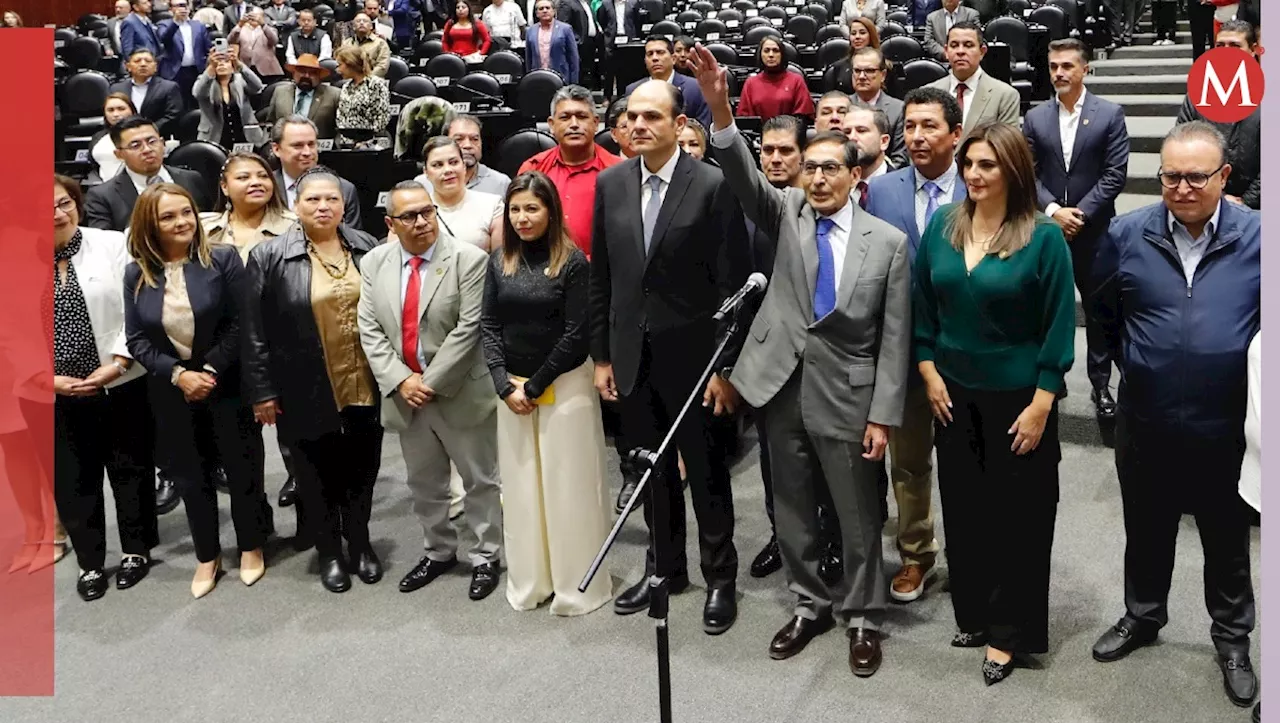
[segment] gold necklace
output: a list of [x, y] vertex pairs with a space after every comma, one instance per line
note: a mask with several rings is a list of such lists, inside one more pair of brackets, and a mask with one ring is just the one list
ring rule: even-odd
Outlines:
[[308, 240], [307, 245], [309, 251], [320, 262], [322, 267], [329, 276], [334, 279], [341, 279], [347, 274], [351, 260], [351, 256], [345, 245], [341, 245], [342, 253], [342, 258], [340, 266], [325, 259], [320, 253], [312, 241]]

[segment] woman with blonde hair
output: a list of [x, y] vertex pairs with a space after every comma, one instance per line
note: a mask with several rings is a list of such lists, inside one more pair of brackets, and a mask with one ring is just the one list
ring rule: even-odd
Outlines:
[[588, 356], [587, 304], [589, 264], [566, 232], [558, 191], [547, 175], [531, 170], [517, 177], [507, 190], [503, 245], [492, 253], [485, 282], [482, 327], [484, 352], [498, 394], [506, 404], [498, 407], [499, 464], [504, 494], [503, 526], [508, 567], [507, 599], [515, 610], [530, 610], [552, 597], [551, 614], [584, 615], [606, 604], [612, 597], [610, 574], [602, 568], [584, 594], [577, 590], [578, 583], [611, 528], [605, 480], [605, 450], [599, 398], [594, 389], [594, 367]]
[[251, 453], [252, 438], [262, 435], [240, 393], [240, 306], [244, 266], [235, 246], [209, 244], [191, 194], [177, 184], [160, 183], [147, 188], [137, 199], [130, 224], [129, 249], [135, 261], [128, 266], [124, 277], [125, 319], [128, 352], [148, 373], [150, 398], [157, 422], [158, 445], [168, 450], [170, 469], [179, 486], [199, 563], [190, 590], [196, 599], [214, 590], [221, 568], [217, 495], [212, 481], [203, 473], [207, 465], [198, 438], [213, 439], [226, 473], [240, 558], [240, 578], [247, 586], [256, 583], [266, 571], [262, 548], [271, 528], [269, 509], [262, 506], [263, 492]]
[[1060, 227], [1037, 210], [1036, 179], [1030, 149], [1019, 130], [996, 122], [975, 127], [957, 153], [968, 199], [938, 208], [926, 226], [916, 259], [913, 309], [918, 365], [935, 419], [938, 472], [957, 631], [953, 647], [988, 647], [981, 671], [988, 686], [1007, 678], [1020, 655], [1046, 652], [1051, 548], [1058, 499], [1060, 450], [1056, 401], [1065, 389], [1064, 377], [1074, 361], [1075, 309], [1071, 255]]
[[381, 136], [386, 134], [390, 116], [390, 104], [389, 87], [386, 80], [373, 74], [368, 56], [354, 44], [338, 48], [334, 54], [339, 73], [346, 81], [341, 88], [336, 119], [337, 128], [341, 136], [346, 131], [356, 131], [348, 135], [358, 141], [367, 140], [367, 136]]

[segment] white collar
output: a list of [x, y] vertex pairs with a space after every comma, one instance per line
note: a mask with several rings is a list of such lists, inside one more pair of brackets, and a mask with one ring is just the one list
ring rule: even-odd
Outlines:
[[[126, 166], [123, 166], [135, 188], [140, 188], [145, 189], [147, 185], [148, 177], [135, 172]], [[157, 174], [163, 182], [172, 183], [173, 180], [166, 167], [162, 166], [160, 170]]]
[[[883, 93], [883, 88], [875, 94], [875, 96], [870, 100], [863, 100], [868, 106], [876, 107]], [[860, 100], [862, 100], [861, 97], [856, 95], [856, 92], [854, 95]]]
[[661, 78], [651, 77], [651, 79], [658, 80], [663, 80], [669, 83], [674, 84], [674, 78], [677, 74], [673, 65], [673, 68], [670, 75], [665, 78]]
[[147, 87], [151, 81], [155, 76], [152, 76], [142, 83], [137, 83], [131, 76], [130, 81], [131, 87]]
[[[1082, 111], [1087, 95], [1087, 88], [1082, 87], [1080, 96], [1077, 100], [1073, 109], [1070, 113], [1074, 115], [1079, 113]], [[1055, 96], [1055, 101], [1059, 104], [1060, 112], [1066, 110], [1066, 108], [1059, 97]]]
[[854, 203], [850, 197], [844, 206], [832, 216], [823, 216], [815, 211], [818, 220], [825, 218], [829, 218], [838, 229], [847, 233], [851, 228]]
[[913, 168], [913, 172], [915, 179], [915, 184], [917, 192], [923, 189], [925, 184], [931, 181], [937, 185], [943, 192], [944, 196], [953, 195], [954, 184], [957, 179], [957, 169], [955, 164], [950, 164], [945, 172], [935, 179], [929, 179], [925, 177], [917, 170]]
[[[1212, 238], [1218, 228], [1222, 206], [1225, 201], [1220, 201], [1213, 214], [1206, 223], [1202, 232], [1202, 237], [1208, 238]], [[1188, 237], [1191, 237], [1191, 233], [1182, 222], [1178, 221], [1171, 212], [1167, 211], [1167, 226], [1172, 234], [1180, 227]], [[1193, 242], [1199, 240], [1192, 237]]]
[[865, 180], [887, 174], [890, 170], [887, 156], [883, 157], [879, 166], [876, 171], [875, 171], [864, 179]]
[[[975, 92], [983, 73], [980, 65], [971, 76], [964, 82], [968, 91], [971, 93]], [[961, 81], [953, 73], [948, 75], [950, 92], [954, 95], [957, 87]]]
[[432, 244], [425, 253], [416, 255], [409, 253], [401, 244], [400, 249], [402, 262], [402, 266], [408, 266], [411, 259], [417, 257], [423, 259], [424, 263], [429, 264], [432, 260], [436, 249], [438, 245], [438, 238], [437, 242]]
[[663, 182], [669, 186], [671, 182], [675, 169], [680, 157], [683, 152], [677, 147], [667, 162], [655, 173], [650, 171], [642, 158], [640, 165], [642, 174], [641, 179], [642, 186], [648, 183], [649, 178], [655, 175], [662, 179]]
[[282, 178], [284, 182], [284, 186], [286, 190], [292, 189], [296, 184], [298, 179], [291, 177], [285, 169], [281, 167]]

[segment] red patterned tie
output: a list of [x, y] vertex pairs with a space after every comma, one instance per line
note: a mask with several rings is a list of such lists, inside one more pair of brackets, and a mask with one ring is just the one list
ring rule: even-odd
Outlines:
[[964, 109], [965, 94], [968, 89], [966, 83], [959, 83], [956, 87], [956, 98], [957, 102], [963, 114]]
[[423, 373], [418, 358], [419, 321], [420, 315], [419, 305], [421, 288], [420, 266], [425, 262], [422, 258], [415, 256], [408, 260], [411, 268], [403, 306], [402, 325], [402, 344], [404, 361], [415, 373]]
[[865, 210], [869, 200], [869, 186], [866, 181], [859, 181], [857, 188], [860, 192], [859, 205], [861, 209]]

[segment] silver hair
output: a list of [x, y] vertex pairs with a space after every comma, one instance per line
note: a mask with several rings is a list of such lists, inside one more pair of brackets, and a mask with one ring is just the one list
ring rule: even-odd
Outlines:
[[1203, 140], [1209, 142], [1218, 148], [1221, 162], [1227, 162], [1227, 140], [1220, 130], [1208, 122], [1197, 120], [1176, 125], [1165, 137], [1161, 145], [1161, 151], [1171, 142], [1186, 142], [1194, 140]]
[[339, 176], [331, 170], [322, 166], [316, 166], [304, 172], [296, 182], [296, 192], [299, 198], [303, 195], [305, 188], [316, 182], [329, 182], [333, 184], [341, 190], [341, 181]]
[[550, 104], [551, 114], [554, 115], [557, 107], [561, 102], [568, 101], [584, 102], [594, 109], [594, 101], [591, 92], [583, 86], [574, 84], [570, 84], [562, 87], [554, 94]]

